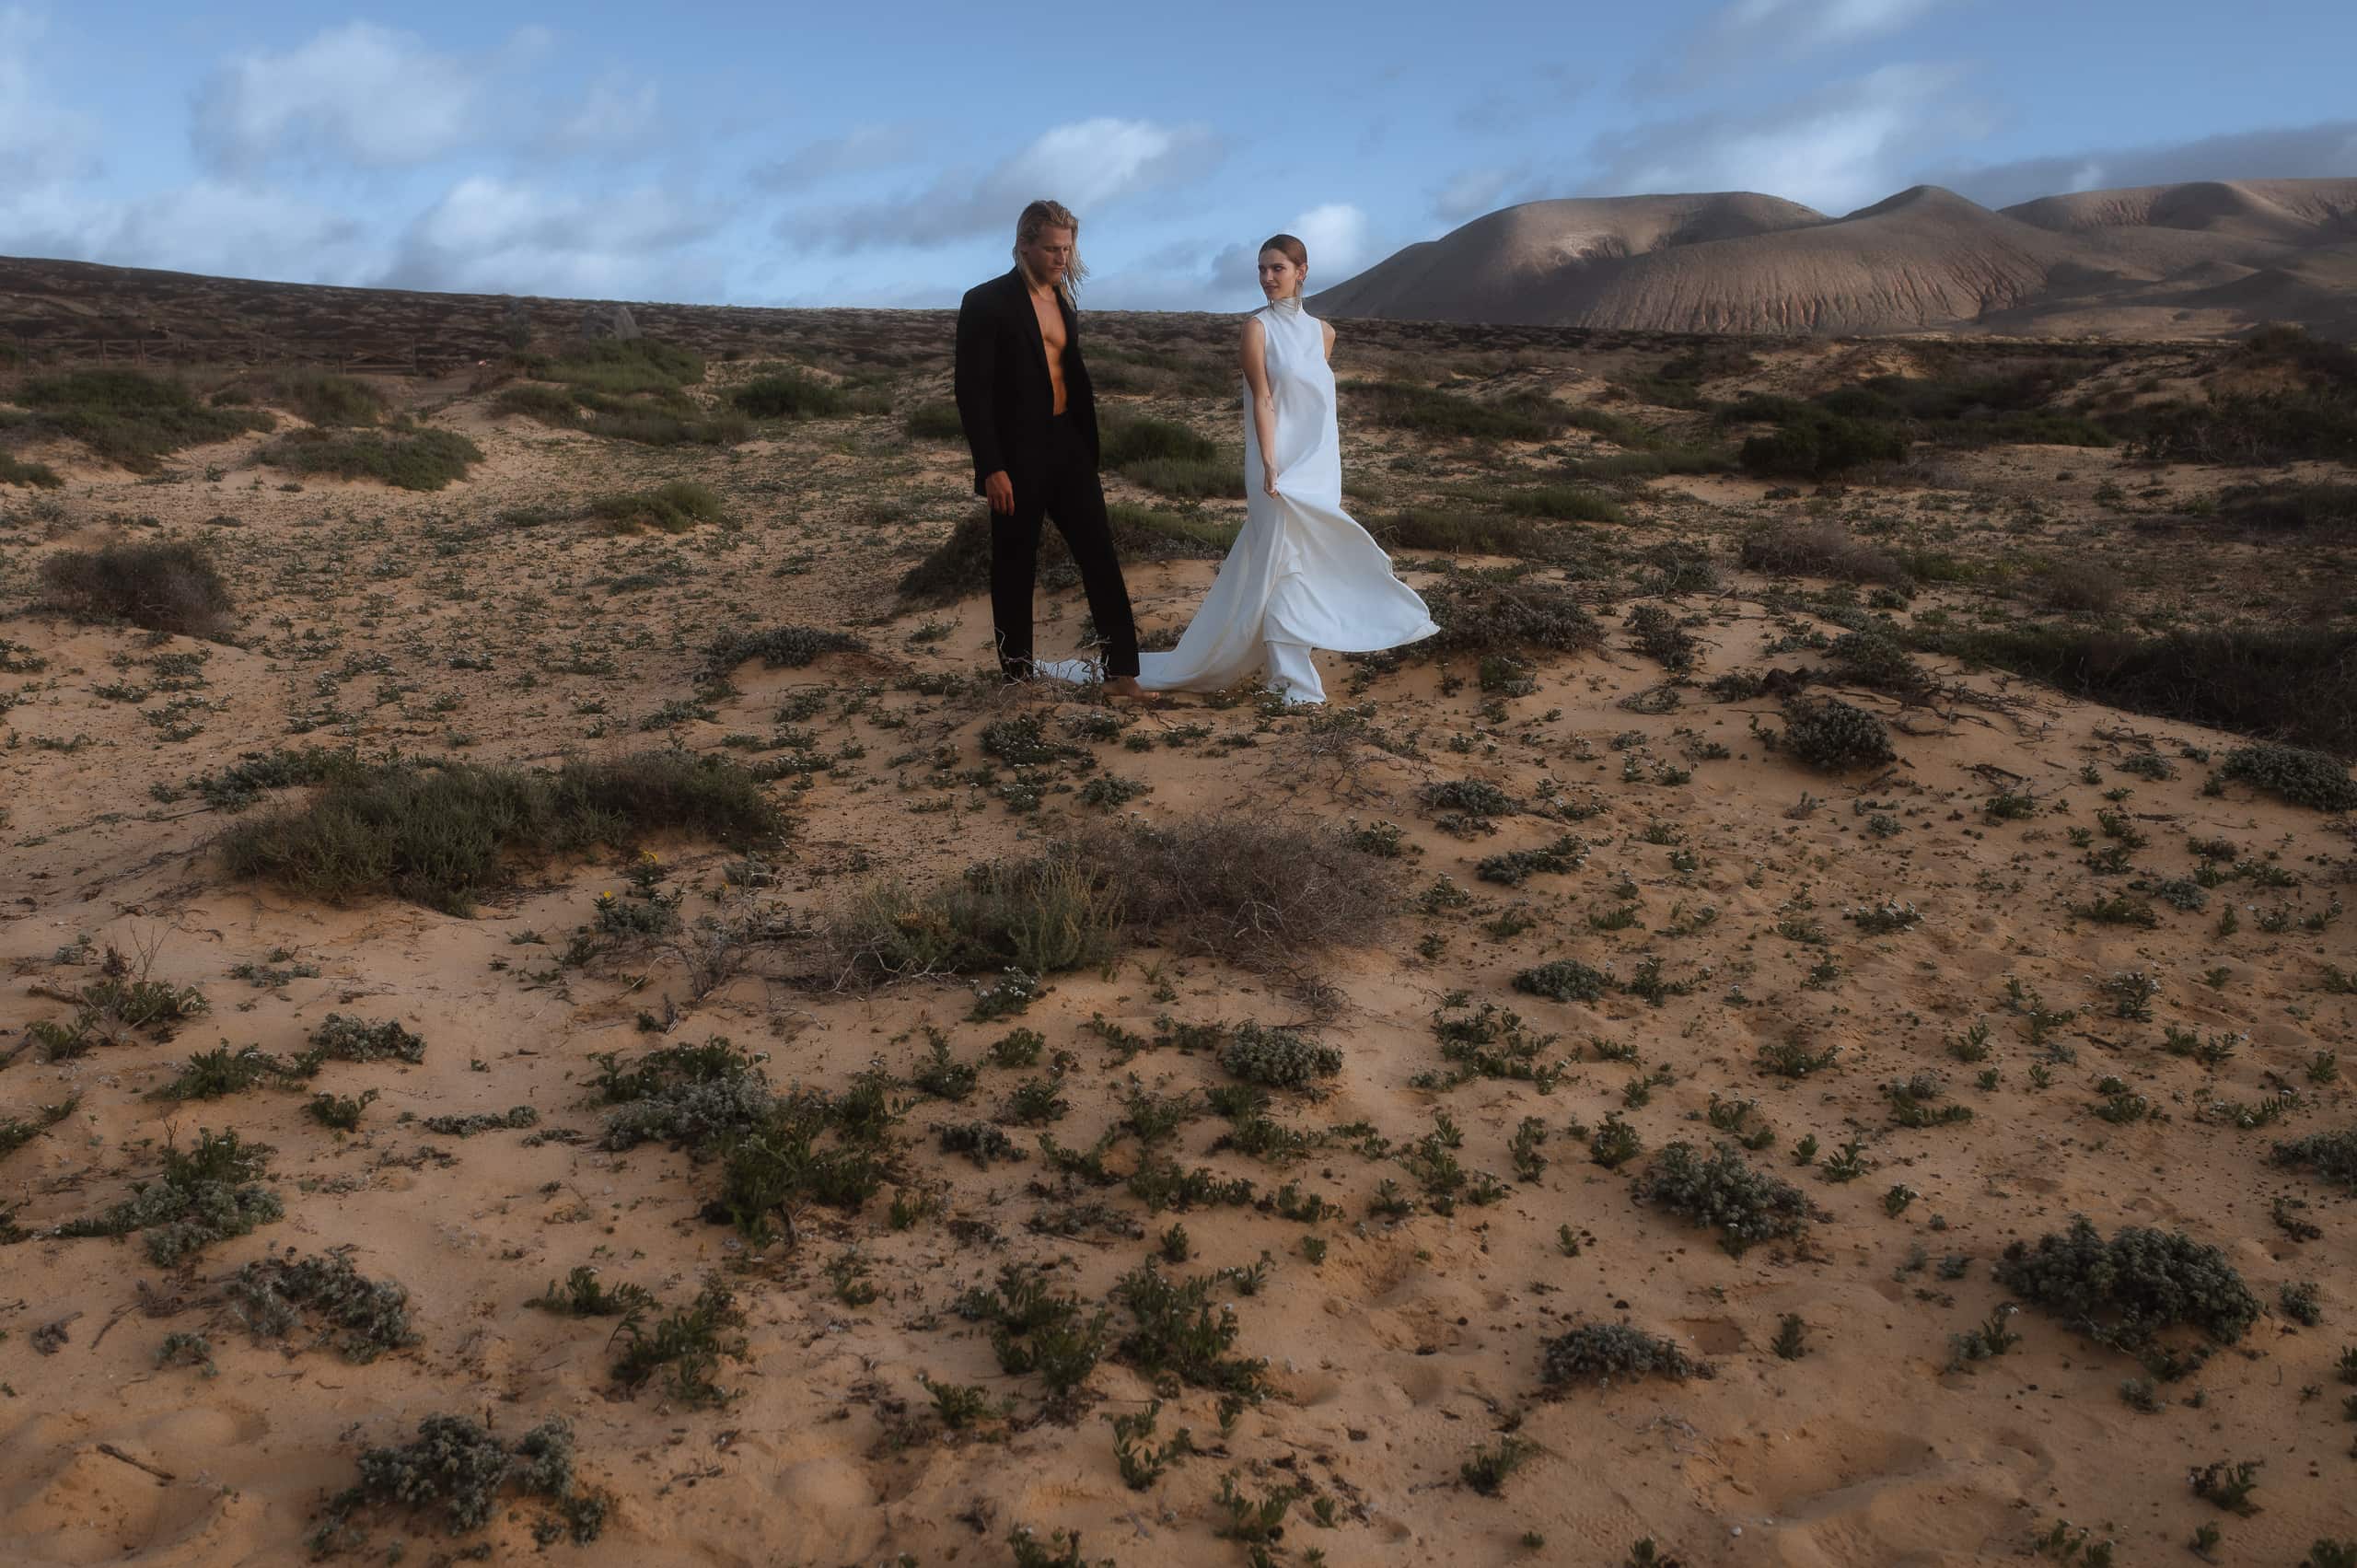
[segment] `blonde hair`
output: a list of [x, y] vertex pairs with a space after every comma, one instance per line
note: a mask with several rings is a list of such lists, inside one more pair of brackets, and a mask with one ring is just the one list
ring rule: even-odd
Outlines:
[[1059, 227], [1070, 230], [1074, 238], [1074, 251], [1058, 286], [1068, 302], [1073, 302], [1074, 292], [1088, 274], [1077, 248], [1079, 220], [1066, 206], [1051, 199], [1038, 199], [1026, 205], [1018, 218], [1013, 252], [1017, 263], [1021, 263], [1020, 247], [1036, 239], [1043, 228]]

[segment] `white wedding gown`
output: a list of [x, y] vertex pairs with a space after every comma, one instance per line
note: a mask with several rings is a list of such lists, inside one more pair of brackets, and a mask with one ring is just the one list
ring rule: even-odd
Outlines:
[[[1310, 651], [1371, 652], [1417, 641], [1438, 632], [1421, 597], [1393, 575], [1385, 550], [1343, 510], [1335, 382], [1318, 321], [1288, 298], [1256, 312], [1262, 325], [1267, 376], [1274, 401], [1277, 495], [1265, 494], [1263, 459], [1247, 390], [1245, 412], [1247, 521], [1175, 649], [1141, 654], [1140, 684], [1148, 691], [1220, 691], [1257, 673], [1290, 703], [1321, 703], [1326, 696]], [[1057, 675], [1077, 661], [1059, 661]]]

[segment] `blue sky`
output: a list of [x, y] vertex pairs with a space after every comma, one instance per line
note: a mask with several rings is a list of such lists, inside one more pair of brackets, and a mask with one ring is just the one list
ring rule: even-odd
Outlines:
[[1237, 309], [1255, 304], [1250, 247], [1277, 228], [1309, 241], [1313, 289], [1498, 205], [1544, 197], [1748, 188], [1840, 214], [1926, 180], [1996, 205], [2058, 190], [2226, 177], [2357, 176], [2357, 3], [2314, 0], [1652, 0], [1645, 4], [1201, 0], [1186, 6], [887, 4], [462, 5], [440, 0], [348, 10], [273, 0], [205, 6], [0, 0], [0, 251], [305, 282], [759, 305], [941, 305], [1005, 264], [1013, 215], [1031, 194], [1054, 194], [1079, 211], [1095, 307]]

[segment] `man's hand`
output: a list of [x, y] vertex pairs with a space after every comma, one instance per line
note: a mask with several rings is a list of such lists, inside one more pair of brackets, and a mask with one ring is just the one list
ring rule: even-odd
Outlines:
[[997, 515], [1011, 516], [1014, 510], [1014, 492], [1009, 474], [1004, 470], [994, 471], [984, 478], [984, 492], [992, 511]]

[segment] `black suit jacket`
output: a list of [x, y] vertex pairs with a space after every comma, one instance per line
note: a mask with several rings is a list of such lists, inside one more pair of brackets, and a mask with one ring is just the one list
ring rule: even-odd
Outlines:
[[[1006, 470], [1021, 505], [1039, 496], [1038, 484], [1046, 469], [1053, 408], [1044, 343], [1025, 277], [1019, 267], [968, 291], [961, 301], [957, 328], [954, 383], [956, 402], [974, 465], [974, 490], [981, 494], [989, 473]], [[1077, 315], [1059, 293], [1067, 342], [1062, 357], [1069, 416], [1082, 439], [1093, 467], [1098, 459], [1100, 447], [1093, 389], [1083, 356]]]

